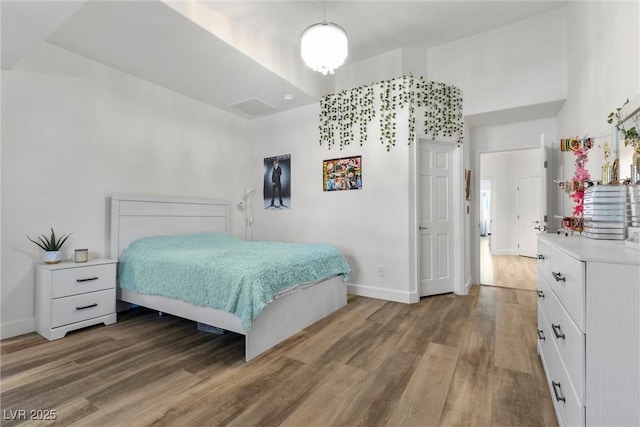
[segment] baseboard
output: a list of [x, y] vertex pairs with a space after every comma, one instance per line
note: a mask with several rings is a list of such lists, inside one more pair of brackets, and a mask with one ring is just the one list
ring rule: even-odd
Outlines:
[[516, 250], [506, 249], [503, 249], [499, 250], [492, 250], [490, 254], [498, 256], [503, 255], [518, 255], [518, 251]]
[[26, 334], [28, 333], [35, 332], [35, 318], [28, 318], [21, 320], [3, 323], [0, 327], [0, 339], [4, 339]]
[[350, 294], [389, 301], [404, 303], [416, 303], [419, 301], [419, 297], [416, 292], [406, 292], [384, 289], [370, 286], [349, 284], [347, 286], [347, 292]]
[[463, 290], [464, 293], [461, 295], [468, 295], [470, 290], [470, 286], [472, 285], [472, 279], [470, 275], [466, 282], [463, 286], [464, 289]]

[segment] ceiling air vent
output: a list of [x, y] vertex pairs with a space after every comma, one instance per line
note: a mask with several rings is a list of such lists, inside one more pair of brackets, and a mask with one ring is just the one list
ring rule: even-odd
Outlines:
[[254, 98], [234, 104], [229, 106], [232, 107], [243, 113], [248, 116], [253, 117], [257, 117], [277, 112], [279, 110], [273, 107], [258, 99]]

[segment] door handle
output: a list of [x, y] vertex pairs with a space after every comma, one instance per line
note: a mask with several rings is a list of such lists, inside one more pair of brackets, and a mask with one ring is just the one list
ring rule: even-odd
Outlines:
[[419, 226], [419, 230], [428, 230], [428, 227], [423, 226]]

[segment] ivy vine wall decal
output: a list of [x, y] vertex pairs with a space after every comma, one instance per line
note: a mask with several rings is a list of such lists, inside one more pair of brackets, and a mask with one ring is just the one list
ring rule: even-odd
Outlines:
[[355, 141], [355, 135], [357, 131], [360, 147], [368, 140], [367, 126], [379, 115], [380, 133], [380, 141], [389, 152], [391, 147], [396, 145], [397, 113], [399, 109], [408, 108], [408, 144], [414, 139], [416, 132], [416, 110], [424, 112], [423, 133], [435, 139], [440, 136], [457, 136], [458, 144], [463, 142], [462, 96], [460, 89], [454, 86], [426, 80], [422, 77], [405, 76], [368, 85], [325, 96], [320, 100], [320, 146], [325, 142], [330, 150], [337, 142], [341, 150]]

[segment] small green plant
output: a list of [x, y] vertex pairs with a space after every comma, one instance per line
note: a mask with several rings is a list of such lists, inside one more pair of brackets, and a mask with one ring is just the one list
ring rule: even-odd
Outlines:
[[630, 119], [631, 122], [636, 125], [627, 129], [624, 125], [623, 119], [620, 112], [629, 102], [628, 98], [622, 105], [608, 115], [607, 123], [611, 124], [615, 122], [616, 128], [623, 134], [625, 147], [626, 146], [631, 144], [635, 151], [640, 151], [640, 136], [637, 126], [640, 119], [640, 114], [637, 114]]
[[52, 227], [51, 230], [51, 234], [49, 238], [43, 234], [38, 237], [38, 241], [32, 239], [27, 235], [28, 240], [29, 240], [41, 248], [45, 251], [59, 251], [63, 245], [72, 233], [65, 234], [59, 237], [56, 236]]

